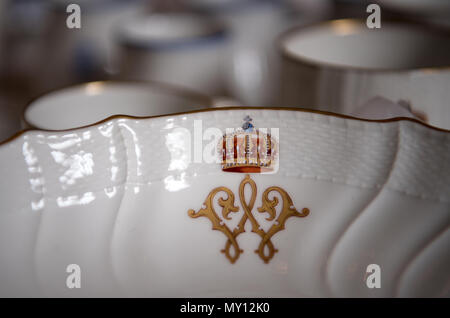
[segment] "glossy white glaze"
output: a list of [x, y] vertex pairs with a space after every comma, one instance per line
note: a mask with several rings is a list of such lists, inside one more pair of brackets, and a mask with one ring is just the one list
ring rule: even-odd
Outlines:
[[[83, 129], [60, 132], [31, 131], [0, 147], [0, 202], [0, 295], [5, 296], [357, 296], [363, 297], [398, 296], [450, 296], [443, 281], [450, 276], [448, 254], [450, 215], [450, 134], [409, 121], [369, 122], [299, 111], [243, 109], [218, 110], [138, 120], [121, 118]], [[235, 264], [231, 264], [220, 251], [227, 240], [221, 232], [211, 230], [211, 222], [205, 218], [193, 219], [186, 214], [189, 209], [200, 209], [207, 195], [215, 187], [226, 186], [236, 194], [245, 174], [221, 172], [220, 164], [194, 163], [186, 160], [193, 144], [195, 120], [202, 120], [203, 131], [210, 127], [222, 129], [239, 127], [247, 114], [257, 127], [280, 128], [280, 170], [274, 175], [251, 174], [258, 187], [255, 209], [260, 205], [262, 191], [270, 186], [280, 186], [289, 193], [297, 210], [307, 206], [312, 213], [307, 217], [289, 219], [284, 230], [271, 239], [279, 251], [268, 265], [253, 252], [259, 239], [248, 230], [237, 238], [244, 252]], [[364, 280], [367, 264], [378, 263], [382, 270], [382, 289], [368, 289]], [[66, 288], [66, 266], [75, 263], [82, 268], [82, 289]], [[243, 215], [241, 208], [230, 223]]]

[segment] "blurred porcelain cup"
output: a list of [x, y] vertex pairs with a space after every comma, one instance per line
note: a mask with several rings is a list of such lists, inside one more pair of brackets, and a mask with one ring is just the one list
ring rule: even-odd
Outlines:
[[198, 90], [211, 95], [222, 95], [224, 91], [224, 76], [221, 68], [225, 45], [227, 38], [224, 27], [220, 24], [207, 18], [188, 14], [176, 13], [172, 14], [154, 14], [150, 16], [142, 16], [124, 21], [116, 28], [116, 40], [119, 47], [119, 78], [129, 80], [154, 80], [178, 85]]
[[[42, 58], [43, 64], [40, 71], [41, 80], [39, 84], [40, 91], [48, 91], [74, 84], [104, 77], [115, 72], [117, 68], [113, 32], [114, 26], [122, 20], [146, 12], [148, 4], [147, 0], [80, 0], [76, 1], [68, 0], [49, 0], [46, 7], [48, 8], [47, 35], [42, 39], [45, 47]], [[75, 12], [72, 4], [77, 4], [80, 9], [80, 28], [69, 28], [67, 23], [75, 21]]]
[[64, 130], [88, 126], [115, 115], [124, 115], [136, 117], [146, 117], [177, 113], [212, 107], [214, 102], [209, 97], [193, 92], [155, 83], [105, 82], [93, 82], [60, 90], [41, 97], [25, 108], [23, 119], [25, 128], [36, 128], [46, 130]]
[[282, 87], [279, 101], [282, 106], [304, 107], [347, 114], [351, 114], [359, 107], [374, 97], [382, 97], [395, 101], [407, 102], [413, 113], [423, 114], [431, 125], [447, 129], [450, 128], [450, 39], [450, 33], [439, 29], [403, 22], [383, 22], [381, 29], [369, 29], [364, 21], [347, 19], [332, 21], [304, 28], [293, 29], [281, 37], [280, 44], [283, 56]]
[[[227, 88], [230, 94], [247, 105], [271, 106], [278, 90], [279, 76], [279, 58], [275, 43], [278, 35], [292, 25], [293, 15], [290, 8], [285, 1], [261, 0], [192, 0], [186, 1], [189, 8], [197, 12], [201, 12], [214, 17], [225, 23], [230, 33], [230, 41], [228, 45], [226, 58], [223, 62], [226, 66], [224, 72], [227, 77]], [[303, 21], [304, 17], [295, 16], [295, 22]]]

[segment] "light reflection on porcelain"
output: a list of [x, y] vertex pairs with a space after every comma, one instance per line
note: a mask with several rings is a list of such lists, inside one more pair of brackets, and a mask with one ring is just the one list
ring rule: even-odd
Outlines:
[[173, 119], [167, 119], [167, 123], [163, 128], [163, 129], [168, 130], [173, 128], [174, 126]]
[[92, 153], [86, 153], [82, 150], [76, 154], [68, 156], [64, 153], [59, 151], [52, 151], [51, 153], [56, 163], [61, 165], [67, 169], [61, 177], [60, 175], [59, 181], [61, 182], [63, 189], [67, 187], [76, 183], [76, 180], [93, 174], [94, 166], [93, 157]]
[[182, 171], [187, 169], [191, 161], [191, 136], [186, 134], [185, 129], [173, 129], [173, 131], [166, 134], [166, 146], [169, 151], [171, 155], [168, 171], [172, 171], [177, 170]]
[[187, 173], [183, 172], [176, 176], [172, 176], [174, 175], [167, 176], [164, 180], [165, 185], [165, 189], [171, 192], [176, 192], [186, 188], [190, 186], [189, 185], [186, 180], [186, 174]]
[[[54, 143], [50, 143], [48, 144], [50, 148], [57, 150], [63, 150], [78, 144], [81, 140], [82, 139], [74, 135], [66, 135], [65, 138], [69, 138], [61, 142]], [[56, 139], [56, 138], [49, 137], [49, 140]], [[88, 138], [82, 138], [85, 139], [90, 139]]]
[[[32, 192], [39, 194], [41, 197], [45, 191], [45, 180], [42, 176], [42, 167], [38, 163], [38, 159], [33, 149], [30, 145], [28, 141], [24, 141], [22, 148], [22, 153], [25, 161], [28, 167], [28, 171], [30, 174], [29, 183], [31, 187]], [[45, 206], [45, 199], [42, 197], [37, 200], [31, 200], [31, 210], [36, 211], [42, 210]], [[29, 138], [25, 137], [24, 139], [26, 140]]]
[[57, 202], [58, 206], [63, 208], [66, 207], [74, 206], [79, 205], [86, 205], [90, 203], [95, 200], [95, 195], [91, 192], [86, 192], [80, 196], [76, 195], [72, 195], [67, 197], [57, 197]]
[[[116, 118], [98, 125], [66, 132], [29, 131], [0, 147], [0, 203], [0, 296], [177, 296], [181, 297], [250, 296], [335, 296], [382, 297], [449, 296], [442, 278], [449, 276], [448, 246], [450, 242], [450, 133], [409, 120], [371, 122], [303, 111], [247, 108], [243, 109], [224, 109], [147, 119]], [[243, 180], [245, 174], [224, 172], [218, 163], [188, 163], [192, 142], [179, 128], [188, 129], [193, 137], [194, 121], [201, 119], [206, 127], [222, 129], [239, 126], [247, 114], [258, 127], [279, 127], [279, 171], [273, 175], [250, 174], [258, 189], [253, 214], [266, 230], [266, 216], [258, 212], [263, 190], [273, 186], [284, 188], [297, 208], [307, 207], [313, 212], [304, 219], [290, 218], [285, 229], [271, 238], [278, 251], [272, 262], [266, 264], [252, 252], [258, 242], [250, 231], [236, 239], [244, 251], [236, 264], [230, 264], [220, 251], [226, 241], [203, 220], [194, 220], [187, 215], [188, 209], [201, 208], [207, 194], [219, 186], [231, 189], [237, 199], [236, 186]], [[381, 266], [382, 289], [368, 289], [363, 280], [366, 268], [372, 262]], [[66, 289], [66, 265], [79, 264], [83, 273], [81, 290]], [[242, 217], [242, 203], [238, 199], [234, 202], [241, 212], [231, 215], [230, 226]], [[214, 202], [220, 217], [219, 202]]]
[[136, 170], [137, 176], [142, 176], [142, 164], [141, 155], [142, 151], [141, 148], [141, 144], [136, 133], [132, 128], [133, 127], [128, 126], [124, 120], [119, 120], [118, 122], [120, 126], [121, 127], [125, 128], [132, 136], [134, 145], [134, 149], [136, 157], [137, 171]]
[[104, 190], [106, 195], [110, 198], [114, 197], [117, 193], [117, 189], [115, 186], [110, 188], [105, 188]]

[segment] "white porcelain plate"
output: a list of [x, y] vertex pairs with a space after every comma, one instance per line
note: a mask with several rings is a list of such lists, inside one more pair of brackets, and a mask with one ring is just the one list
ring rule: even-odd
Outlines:
[[[57, 132], [29, 131], [0, 146], [0, 296], [56, 296], [60, 297], [97, 296], [173, 296], [177, 297], [216, 296], [356, 296], [360, 297], [427, 296], [449, 296], [450, 262], [450, 133], [411, 120], [367, 121], [301, 110], [242, 108], [238, 109], [219, 109], [143, 119], [117, 117], [83, 129]], [[246, 115], [251, 116], [254, 127], [268, 129], [279, 144], [278, 171], [271, 174], [223, 172], [221, 162], [204, 162], [217, 147], [212, 138], [215, 132], [242, 126]], [[380, 288], [370, 288], [371, 272], [367, 270], [370, 264], [378, 264], [381, 276]], [[80, 288], [68, 288], [74, 284], [74, 268], [81, 270]]]

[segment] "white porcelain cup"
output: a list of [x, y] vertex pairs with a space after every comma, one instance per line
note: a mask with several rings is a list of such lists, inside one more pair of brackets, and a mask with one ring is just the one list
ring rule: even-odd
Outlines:
[[222, 67], [222, 60], [225, 53], [224, 49], [227, 41], [226, 31], [222, 25], [210, 19], [195, 15], [179, 13], [161, 14], [146, 16], [137, 16], [124, 21], [117, 26], [116, 33], [116, 41], [119, 48], [119, 79], [132, 80], [155, 80], [198, 90], [211, 95], [223, 95], [225, 91], [224, 78]]
[[369, 29], [363, 21], [346, 19], [332, 21], [304, 28], [294, 29], [282, 36], [280, 43], [283, 56], [283, 65], [282, 88], [279, 100], [279, 106], [303, 107], [349, 114], [372, 98], [379, 96], [395, 101], [403, 100], [409, 104], [413, 112], [424, 114], [430, 124], [439, 127], [449, 129], [450, 123], [450, 33], [442, 30], [404, 22], [382, 22], [382, 29]]
[[225, 66], [224, 71], [227, 78], [227, 89], [232, 96], [242, 101], [245, 105], [264, 106], [271, 106], [278, 90], [279, 76], [279, 58], [275, 45], [277, 36], [291, 25], [291, 17], [287, 14], [289, 10], [284, 1], [260, 0], [194, 0], [189, 2], [189, 6], [192, 10], [202, 12], [214, 17], [224, 22], [230, 31], [230, 40], [224, 62]]
[[61, 130], [77, 128], [93, 124], [115, 115], [124, 115], [136, 117], [148, 117], [189, 111], [213, 106], [213, 101], [209, 97], [193, 92], [161, 84], [151, 83], [119, 82], [93, 82], [60, 90], [46, 95], [36, 100], [26, 107], [23, 118], [24, 126], [28, 128], [36, 128], [46, 130]]

